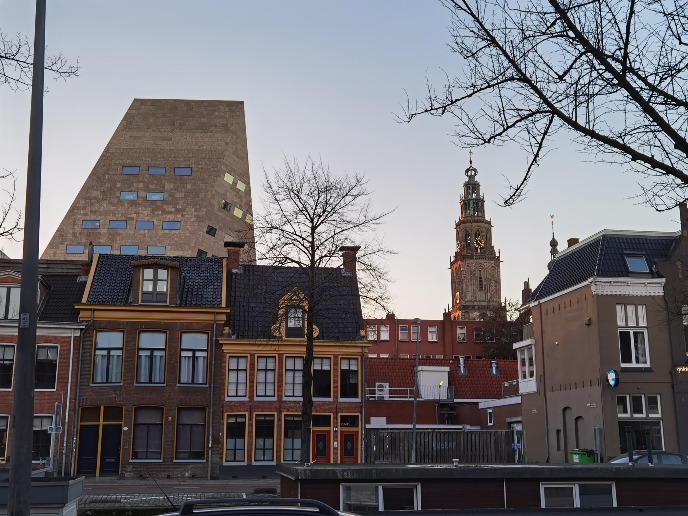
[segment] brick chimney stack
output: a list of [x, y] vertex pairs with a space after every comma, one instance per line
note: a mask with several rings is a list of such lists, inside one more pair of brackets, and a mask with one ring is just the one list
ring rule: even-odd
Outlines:
[[567, 241], [567, 248], [569, 248], [579, 243], [579, 238], [575, 238], [569, 238]]
[[357, 253], [360, 249], [360, 246], [343, 246], [338, 250], [342, 253], [343, 261], [343, 270], [348, 273], [356, 275], [356, 263], [357, 259], [356, 257]]
[[245, 245], [245, 242], [225, 242], [224, 245], [227, 251], [228, 263], [228, 270], [234, 270], [239, 269], [240, 265], [240, 258], [241, 252]]

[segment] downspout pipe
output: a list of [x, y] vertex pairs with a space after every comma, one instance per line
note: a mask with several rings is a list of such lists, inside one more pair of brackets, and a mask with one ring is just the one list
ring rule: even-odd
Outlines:
[[208, 462], [207, 479], [211, 481], [212, 459], [212, 438], [214, 418], [213, 420], [214, 412], [214, 378], [215, 366], [216, 346], [217, 320], [217, 313], [214, 314], [212, 345], [212, 354], [210, 376], [210, 395], [209, 416], [208, 421], [209, 421], [208, 444]]
[[[366, 402], [367, 398], [366, 377], [366, 370], [365, 351], [362, 351], [361, 356], [362, 381], [363, 385], [362, 391], [361, 412], [361, 462], [366, 463], [366, 435], [365, 431], [366, 425]], [[339, 454], [343, 453], [340, 449]]]

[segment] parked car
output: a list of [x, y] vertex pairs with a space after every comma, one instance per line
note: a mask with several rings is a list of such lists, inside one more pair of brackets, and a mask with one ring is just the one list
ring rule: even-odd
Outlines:
[[317, 500], [307, 499], [279, 498], [225, 498], [221, 499], [186, 500], [178, 512], [165, 514], [160, 516], [193, 515], [200, 514], [204, 516], [287, 516], [354, 516], [353, 513], [349, 513], [338, 511], [326, 504]]
[[[660, 451], [653, 451], [653, 464], [688, 464], [688, 456], [681, 454], [672, 452]], [[637, 450], [633, 452], [634, 463], [644, 464], [648, 464], [648, 455], [646, 450]], [[627, 452], [610, 460], [609, 462], [619, 464], [629, 462]]]

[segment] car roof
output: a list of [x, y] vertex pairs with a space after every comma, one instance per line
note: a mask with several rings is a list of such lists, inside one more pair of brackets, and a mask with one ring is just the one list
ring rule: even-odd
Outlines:
[[302, 515], [309, 516], [319, 515], [326, 516], [339, 516], [341, 513], [324, 503], [316, 500], [292, 498], [218, 498], [214, 499], [193, 500], [184, 502], [178, 514], [183, 515], [201, 514], [205, 516], [226, 515], [238, 516], [242, 515], [265, 516], [274, 516], [288, 514], [292, 516], [298, 516]]

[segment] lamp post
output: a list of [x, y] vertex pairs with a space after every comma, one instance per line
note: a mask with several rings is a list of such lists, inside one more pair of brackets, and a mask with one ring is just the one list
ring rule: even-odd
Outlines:
[[414, 381], [413, 417], [411, 461], [414, 465], [416, 462], [416, 445], [417, 423], [417, 409], [418, 387], [419, 350], [420, 334], [420, 326], [421, 320], [418, 318], [414, 318], [412, 322], [417, 327], [416, 336], [415, 368]]

